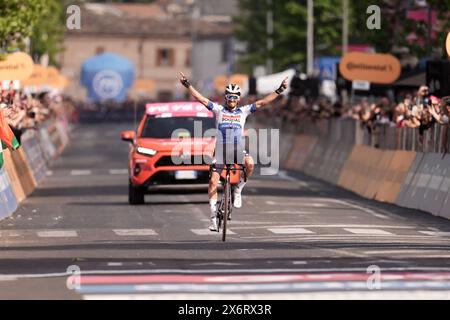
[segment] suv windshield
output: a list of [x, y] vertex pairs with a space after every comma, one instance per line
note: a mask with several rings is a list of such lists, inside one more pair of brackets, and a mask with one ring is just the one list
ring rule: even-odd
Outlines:
[[[193, 137], [198, 138], [214, 136], [214, 131], [210, 130], [207, 135], [204, 135], [205, 131], [209, 129], [215, 128], [215, 122], [214, 118], [200, 117], [169, 117], [167, 118], [147, 117], [141, 136], [143, 138], [170, 138], [173, 136], [181, 138], [189, 138]], [[194, 123], [198, 121], [197, 127], [202, 129], [194, 133]]]

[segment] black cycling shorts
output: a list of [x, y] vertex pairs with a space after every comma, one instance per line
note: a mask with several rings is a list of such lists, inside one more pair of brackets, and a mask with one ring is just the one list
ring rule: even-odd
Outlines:
[[244, 157], [248, 154], [243, 145], [237, 144], [218, 144], [215, 149], [214, 156], [213, 164], [223, 165], [226, 164], [244, 164]]

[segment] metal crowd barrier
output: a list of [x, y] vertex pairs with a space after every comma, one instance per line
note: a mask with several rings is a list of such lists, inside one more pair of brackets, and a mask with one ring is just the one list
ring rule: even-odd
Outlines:
[[398, 128], [392, 124], [380, 124], [370, 131], [357, 120], [351, 119], [327, 119], [300, 121], [297, 123], [286, 123], [281, 121], [281, 119], [266, 118], [262, 125], [279, 128], [285, 133], [313, 135], [325, 140], [347, 145], [359, 144], [366, 145], [385, 150], [403, 150], [427, 153], [439, 153], [446, 154], [449, 150], [450, 133], [449, 126], [436, 123], [420, 135], [419, 128]]

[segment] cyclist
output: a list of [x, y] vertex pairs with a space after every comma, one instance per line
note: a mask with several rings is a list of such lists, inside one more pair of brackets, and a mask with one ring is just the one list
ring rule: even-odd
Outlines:
[[[252, 175], [254, 167], [254, 162], [252, 158], [244, 149], [243, 133], [246, 119], [249, 114], [253, 113], [261, 107], [270, 103], [274, 100], [286, 89], [288, 84], [287, 77], [283, 80], [279, 88], [262, 99], [251, 104], [238, 107], [238, 103], [241, 97], [241, 90], [239, 86], [235, 84], [230, 84], [225, 87], [225, 97], [226, 105], [222, 106], [207, 99], [194, 88], [184, 74], [180, 72], [180, 81], [183, 86], [187, 88], [190, 94], [198, 101], [215, 114], [218, 133], [214, 155], [216, 164], [234, 163], [243, 164], [246, 170], [248, 178]], [[216, 217], [217, 195], [217, 188], [220, 177], [220, 172], [213, 167], [213, 171], [209, 182], [208, 193], [211, 216], [211, 224], [209, 228], [212, 231], [218, 231], [218, 222]], [[238, 185], [233, 189], [234, 199], [233, 206], [239, 209], [242, 205], [242, 199], [241, 195], [243, 188], [246, 183], [241, 175]]]

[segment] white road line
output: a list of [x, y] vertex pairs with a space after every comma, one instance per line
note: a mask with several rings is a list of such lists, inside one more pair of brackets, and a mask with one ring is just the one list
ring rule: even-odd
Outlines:
[[207, 262], [205, 263], [200, 263], [190, 264], [193, 266], [205, 266], [209, 265], [220, 266], [232, 266], [241, 265], [240, 263], [222, 262]]
[[157, 235], [157, 233], [152, 229], [116, 229], [112, 231], [119, 236], [150, 236]]
[[13, 231], [4, 230], [6, 231], [1, 231], [0, 233], [0, 237], [17, 237], [22, 236], [18, 233]]
[[258, 213], [261, 214], [295, 214], [300, 215], [317, 214], [316, 212], [312, 212], [295, 210], [274, 210], [270, 211], [263, 211]]
[[288, 175], [286, 171], [282, 170], [284, 171], [279, 171], [278, 174], [279, 177], [285, 180], [292, 181], [297, 181], [297, 179]]
[[[270, 221], [253, 221], [235, 220], [233, 219], [232, 221], [233, 225], [264, 225], [267, 227], [271, 225], [276, 224], [276, 222]], [[210, 222], [210, 219], [201, 219], [202, 222]]]
[[378, 229], [367, 229], [349, 228], [344, 228], [344, 230], [345, 230], [352, 233], [360, 235], [362, 234], [365, 235], [395, 235], [391, 233], [384, 230]]
[[[207, 229], [191, 229], [190, 231], [197, 235], [216, 235], [219, 233], [211, 231]], [[227, 229], [227, 234], [235, 234], [234, 232], [229, 229]], [[220, 233], [221, 235], [221, 232]]]
[[298, 184], [300, 187], [308, 188], [309, 186], [309, 184], [307, 182], [299, 181]]
[[46, 171], [46, 176], [52, 176], [53, 175], [53, 171], [49, 170]]
[[119, 266], [123, 266], [123, 263], [121, 262], [109, 262], [108, 261], [107, 266], [115, 267]]
[[[372, 228], [395, 229], [415, 229], [415, 227], [405, 226], [380, 225], [369, 225], [347, 224], [340, 224], [332, 225], [334, 224], [312, 225], [294, 225], [290, 224], [292, 225], [283, 225], [271, 226], [269, 227], [276, 228], [331, 228]], [[232, 229], [239, 229], [260, 228], [267, 228], [267, 226], [254, 226], [252, 227], [235, 227]]]
[[53, 231], [38, 231], [37, 233], [38, 237], [46, 238], [55, 237], [77, 237], [78, 235], [78, 233], [74, 230], [57, 230]]
[[373, 291], [351, 291], [303, 292], [275, 293], [182, 293], [130, 294], [91, 294], [83, 295], [83, 300], [212, 300], [216, 301], [225, 300], [446, 300], [450, 299], [450, 291], [435, 291], [425, 290], [403, 291], [385, 291], [375, 290]]
[[128, 174], [128, 169], [110, 169], [109, 172], [112, 175], [124, 175]]
[[450, 232], [433, 231], [418, 231], [421, 233], [426, 235], [435, 236], [439, 236], [448, 237], [450, 236]]
[[[309, 241], [346, 241], [347, 248], [351, 244], [355, 247], [360, 247], [360, 245], [353, 245], [355, 238], [355, 234], [316, 234], [312, 235], [308, 234], [304, 235], [286, 235], [274, 235], [246, 236], [242, 236], [241, 239], [251, 240], [262, 239], [266, 240], [283, 241], [283, 240], [290, 241], [294, 240]], [[414, 240], [421, 241], [427, 241], [427, 244], [441, 244], [442, 240], [434, 241], [435, 238], [431, 238], [428, 236], [412, 236], [396, 235], [395, 239], [395, 243], [400, 244], [410, 244], [410, 241]], [[392, 244], [392, 235], [387, 235], [385, 239], [381, 234], [376, 240], [376, 244]], [[373, 239], [373, 235], [369, 234], [365, 235], [358, 235], [358, 240], [368, 240]]]
[[276, 202], [269, 200], [265, 202], [268, 205], [274, 205], [281, 206], [279, 205], [286, 206], [304, 206], [321, 207], [326, 207], [330, 206], [328, 204], [318, 203], [312, 203], [294, 202]]
[[292, 261], [291, 263], [294, 265], [305, 265], [309, 263], [306, 261]]
[[430, 253], [436, 255], [436, 253], [435, 251], [431, 251], [427, 249], [418, 250], [416, 249], [403, 249], [399, 250], [384, 250], [366, 251], [363, 253], [368, 254], [421, 254], [423, 258], [425, 255]]
[[342, 204], [362, 211], [381, 219], [390, 220], [392, 219], [387, 216], [379, 213], [377, 213], [372, 210], [355, 204], [342, 200], [333, 199], [334, 202]]
[[[215, 274], [221, 274], [232, 273], [230, 274], [247, 273], [251, 274], [258, 273], [267, 273], [271, 274], [276, 273], [286, 273], [299, 272], [303, 273], [316, 272], [365, 272], [367, 271], [366, 267], [355, 267], [347, 268], [344, 267], [340, 268], [271, 268], [235, 269], [231, 268], [221, 269], [155, 269], [107, 270], [82, 270], [82, 275], [86, 275], [133, 274]], [[59, 273], [15, 274], [0, 274], [0, 280], [5, 281], [13, 279], [26, 278], [39, 278], [62, 277], [68, 277], [70, 274], [63, 272]], [[401, 271], [450, 272], [450, 267], [383, 267], [383, 272], [394, 271]]]
[[90, 170], [71, 170], [70, 173], [72, 176], [76, 176], [91, 175], [92, 173], [92, 171]]
[[311, 231], [303, 228], [268, 228], [267, 230], [275, 234], [312, 234], [315, 233]]

